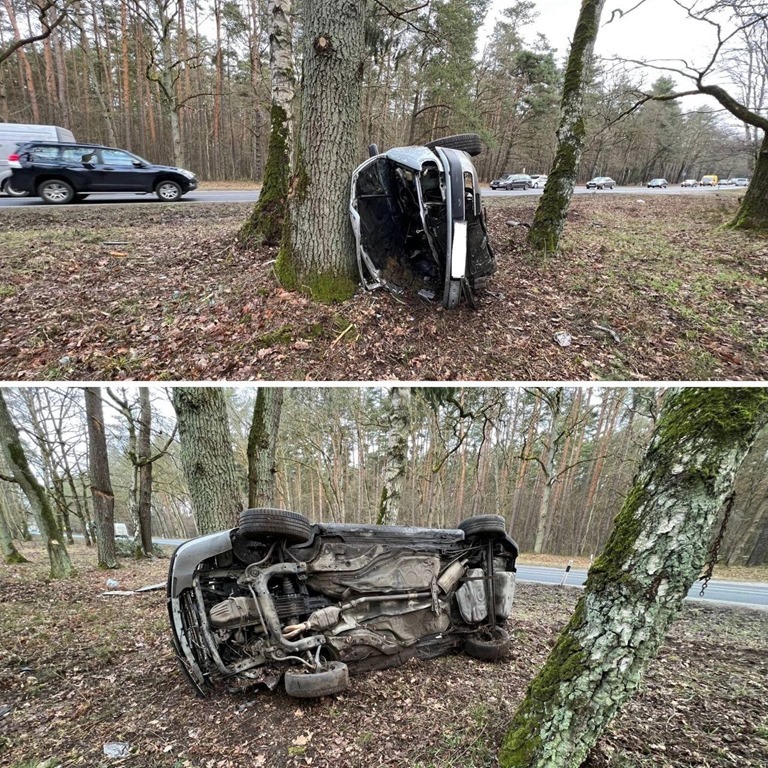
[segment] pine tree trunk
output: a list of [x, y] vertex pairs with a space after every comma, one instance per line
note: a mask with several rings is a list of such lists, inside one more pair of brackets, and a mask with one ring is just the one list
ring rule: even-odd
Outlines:
[[96, 535], [98, 567], [106, 569], [118, 568], [115, 549], [114, 512], [114, 497], [110, 477], [103, 409], [100, 388], [85, 388], [85, 401], [88, 430], [88, 440], [89, 470]]
[[529, 244], [538, 251], [551, 252], [556, 251], [561, 236], [576, 181], [586, 131], [583, 110], [583, 100], [588, 80], [588, 74], [598, 30], [600, 17], [606, 0], [583, 0], [564, 77], [560, 125], [557, 132], [558, 146], [552, 171], [548, 177], [544, 191], [536, 210], [533, 223], [529, 233]]
[[558, 440], [561, 432], [562, 418], [563, 388], [559, 388], [553, 393], [545, 393], [541, 395], [542, 399], [547, 402], [550, 412], [550, 426], [548, 438], [540, 462], [541, 470], [544, 476], [544, 485], [540, 501], [537, 520], [537, 526], [533, 553], [540, 554], [544, 551], [545, 535], [549, 528], [549, 519], [551, 514], [550, 501], [553, 486], [557, 479], [555, 464]]
[[276, 449], [284, 390], [273, 387], [260, 387], [255, 402], [248, 442], [249, 497], [248, 504], [250, 508], [274, 506], [276, 478]]
[[381, 525], [396, 525], [400, 512], [407, 465], [408, 439], [410, 428], [410, 389], [392, 386], [387, 406], [388, 427], [385, 470], [377, 517], [377, 523]]
[[45, 489], [38, 481], [28, 463], [18, 431], [12, 419], [1, 390], [0, 391], [0, 451], [9, 470], [29, 502], [47, 548], [50, 564], [50, 575], [51, 579], [64, 578], [74, 575], [75, 571], [68, 555], [62, 533]]
[[622, 704], [637, 690], [643, 671], [662, 643], [669, 625], [705, 561], [714, 523], [732, 488], [735, 474], [759, 430], [768, 420], [768, 389], [700, 388], [668, 392], [650, 447], [621, 510], [606, 547], [590, 571], [583, 596], [543, 668], [529, 686], [524, 700], [510, 724], [500, 754], [501, 768], [578, 768]]
[[198, 531], [202, 534], [228, 529], [236, 525], [238, 515], [243, 507], [241, 493], [237, 478], [223, 390], [214, 388], [176, 387], [172, 391], [172, 398], [177, 417], [181, 450], [181, 457]]
[[348, 211], [350, 177], [359, 156], [359, 115], [363, 69], [365, 2], [361, 0], [308, 0], [304, 8], [303, 73], [301, 96], [302, 113], [298, 151], [289, 196], [289, 216], [276, 267], [277, 276], [283, 286], [310, 294], [317, 301], [329, 303], [350, 298], [357, 287], [354, 241]]

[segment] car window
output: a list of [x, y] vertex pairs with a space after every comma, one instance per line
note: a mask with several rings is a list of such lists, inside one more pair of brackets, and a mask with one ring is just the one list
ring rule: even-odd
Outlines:
[[93, 147], [75, 146], [73, 147], [62, 147], [60, 156], [63, 161], [69, 163], [97, 162], [96, 151]]
[[136, 159], [134, 156], [124, 151], [112, 149], [102, 149], [101, 152], [104, 164], [107, 164], [119, 166], [132, 166]]
[[57, 146], [52, 146], [40, 145], [32, 147], [29, 151], [32, 161], [38, 161], [55, 160], [57, 157], [59, 149]]

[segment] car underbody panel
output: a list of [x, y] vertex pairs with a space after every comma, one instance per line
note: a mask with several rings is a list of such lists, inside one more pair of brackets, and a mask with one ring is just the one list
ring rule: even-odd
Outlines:
[[175, 649], [184, 673], [201, 696], [219, 688], [240, 689], [260, 684], [273, 689], [287, 672], [286, 689], [299, 683], [320, 682], [316, 690], [327, 691], [324, 680], [338, 673], [328, 665], [342, 663], [351, 673], [397, 665], [413, 656], [427, 658], [461, 648], [468, 637], [482, 637], [507, 621], [514, 600], [516, 545], [503, 531], [503, 522], [487, 531], [328, 524], [309, 525], [307, 542], [291, 543], [276, 532], [256, 535], [242, 527], [194, 539], [179, 546], [171, 561], [168, 584], [168, 605]]

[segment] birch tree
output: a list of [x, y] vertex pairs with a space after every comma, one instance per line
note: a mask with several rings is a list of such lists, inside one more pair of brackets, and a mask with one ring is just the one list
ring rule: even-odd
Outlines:
[[768, 421], [768, 388], [688, 388], [667, 393], [647, 452], [619, 514], [604, 550], [590, 570], [583, 596], [545, 664], [529, 686], [524, 699], [508, 729], [498, 758], [502, 768], [579, 768], [611, 719], [639, 686], [643, 672], [660, 647], [669, 626], [704, 563], [715, 523], [732, 490], [735, 473], [758, 433]]
[[410, 388], [391, 387], [387, 403], [387, 418], [388, 426], [386, 442], [386, 461], [377, 517], [377, 523], [381, 525], [397, 525], [400, 510], [407, 466], [408, 442], [410, 427]]
[[544, 191], [536, 210], [529, 234], [529, 244], [539, 251], [552, 252], [557, 249], [574, 189], [586, 132], [584, 113], [584, 97], [601, 15], [606, 0], [582, 0], [581, 7], [565, 72], [561, 108], [560, 124], [557, 133], [557, 148], [553, 168], [548, 177]]

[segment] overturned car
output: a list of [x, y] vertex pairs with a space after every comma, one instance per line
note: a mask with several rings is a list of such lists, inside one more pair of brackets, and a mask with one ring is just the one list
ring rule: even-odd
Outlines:
[[351, 188], [350, 215], [356, 240], [357, 260], [362, 284], [368, 289], [387, 287], [395, 293], [414, 288], [425, 299], [441, 298], [444, 308], [455, 308], [463, 298], [473, 307], [475, 302], [475, 293], [495, 270], [495, 258], [489, 242], [477, 173], [470, 158], [480, 153], [481, 143], [478, 134], [463, 134], [436, 140], [420, 147], [398, 147], [381, 154], [374, 144], [370, 149], [371, 157], [353, 172]]
[[467, 519], [456, 530], [324, 523], [312, 524], [299, 513], [272, 509], [249, 509], [241, 513], [238, 528], [196, 538], [180, 545], [171, 559], [168, 584], [168, 604], [174, 647], [186, 677], [201, 697], [222, 686], [234, 691], [261, 684], [273, 690], [283, 680], [288, 695], [307, 699], [341, 692], [349, 686], [349, 673], [397, 666], [412, 657], [429, 658], [459, 650], [484, 661], [503, 658], [510, 640], [503, 626], [511, 612], [514, 597], [517, 545], [507, 534], [503, 518], [489, 514]]

